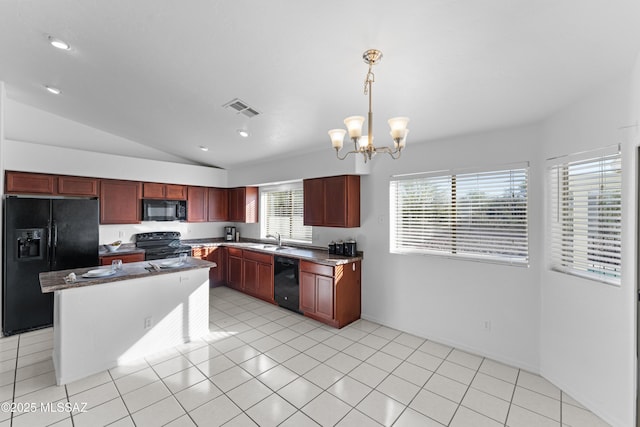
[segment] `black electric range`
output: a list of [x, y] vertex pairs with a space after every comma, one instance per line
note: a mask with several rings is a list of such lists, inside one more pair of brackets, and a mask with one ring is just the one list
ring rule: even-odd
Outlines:
[[162, 231], [160, 232], [155, 232], [139, 233], [135, 235], [136, 247], [145, 250], [145, 260], [153, 260], [179, 257], [179, 255], [184, 253], [190, 256], [192, 251], [191, 246], [182, 244], [180, 240], [181, 235], [180, 232], [170, 231]]

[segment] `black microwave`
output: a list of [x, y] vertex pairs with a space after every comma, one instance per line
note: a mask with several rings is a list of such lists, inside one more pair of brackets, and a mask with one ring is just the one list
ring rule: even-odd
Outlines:
[[160, 200], [142, 199], [143, 211], [143, 221], [186, 221], [187, 217], [187, 210], [186, 201], [180, 200]]

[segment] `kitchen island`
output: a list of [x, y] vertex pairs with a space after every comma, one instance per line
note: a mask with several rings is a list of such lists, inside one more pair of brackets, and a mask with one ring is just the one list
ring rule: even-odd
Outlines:
[[[53, 357], [57, 384], [62, 385], [204, 336], [209, 332], [209, 268], [216, 267], [215, 263], [189, 257], [182, 265], [167, 265], [157, 270], [150, 267], [149, 262], [123, 264], [122, 269], [110, 275], [101, 277], [82, 277], [96, 268], [87, 268], [41, 273], [40, 278], [42, 293], [54, 292], [54, 344]], [[71, 273], [75, 273], [77, 280], [73, 282], [64, 279]], [[157, 265], [162, 267], [162, 262], [158, 260]]]

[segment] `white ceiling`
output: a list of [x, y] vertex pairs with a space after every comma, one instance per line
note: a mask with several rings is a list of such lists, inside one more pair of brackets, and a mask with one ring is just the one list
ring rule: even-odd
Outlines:
[[[537, 121], [595, 87], [630, 70], [640, 46], [640, 0], [268, 0], [133, 0], [1, 0], [0, 5], [0, 80], [6, 83], [7, 98], [119, 136], [193, 162], [226, 168], [306, 151], [331, 150], [327, 129], [341, 127], [344, 116], [367, 114], [367, 100], [362, 91], [367, 67], [360, 57], [367, 48], [379, 48], [385, 56], [375, 69], [376, 79], [373, 89], [374, 134], [379, 145], [389, 142], [386, 118], [403, 114], [411, 118], [408, 146], [435, 138]], [[263, 113], [251, 120], [221, 107], [237, 96]], [[47, 42], [48, 34], [66, 40], [73, 48], [69, 51], [54, 50]], [[45, 84], [57, 86], [64, 92], [57, 97], [42, 90]], [[126, 144], [114, 145], [117, 154], [140, 156], [141, 151], [128, 154]], [[242, 140], [235, 131], [246, 125], [252, 137]], [[211, 149], [205, 153], [198, 149], [201, 144]]]

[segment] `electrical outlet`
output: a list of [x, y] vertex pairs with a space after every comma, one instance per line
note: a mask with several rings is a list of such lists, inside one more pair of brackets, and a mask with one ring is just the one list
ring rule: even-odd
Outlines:
[[491, 321], [489, 320], [484, 320], [482, 323], [482, 329], [487, 332], [491, 331]]
[[146, 317], [144, 320], [144, 329], [147, 330], [151, 328], [152, 326], [152, 317]]
[[125, 234], [124, 231], [120, 230], [118, 232], [118, 236], [119, 238], [123, 238]]

